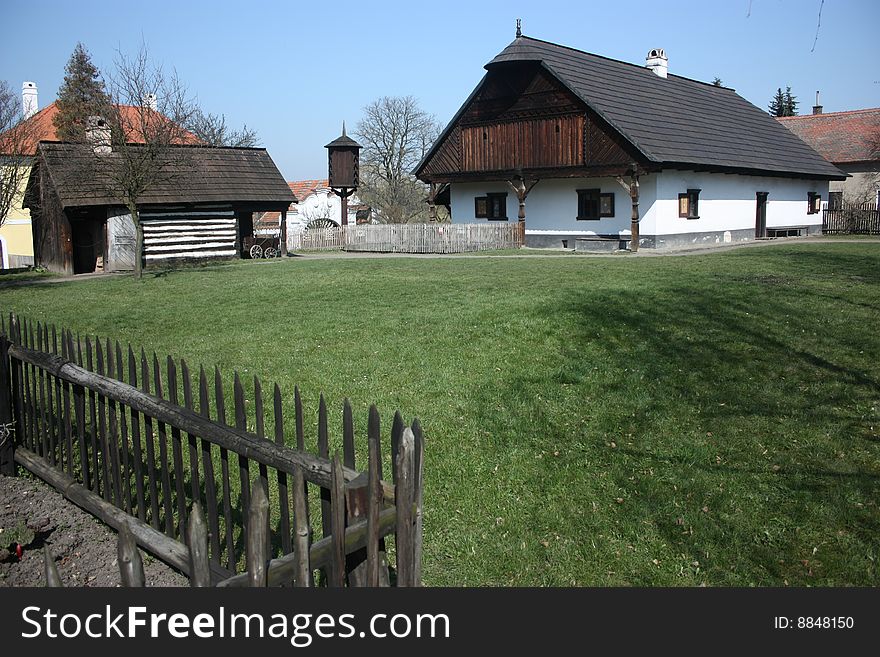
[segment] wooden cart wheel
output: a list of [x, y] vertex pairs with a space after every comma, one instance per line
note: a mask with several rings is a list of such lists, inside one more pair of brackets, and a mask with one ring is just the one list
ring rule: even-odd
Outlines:
[[272, 247], [267, 247], [263, 253], [263, 257], [267, 259], [274, 258], [279, 254], [276, 249]]
[[259, 244], [254, 244], [250, 249], [249, 254], [252, 259], [257, 259], [261, 258], [263, 254], [263, 250]]

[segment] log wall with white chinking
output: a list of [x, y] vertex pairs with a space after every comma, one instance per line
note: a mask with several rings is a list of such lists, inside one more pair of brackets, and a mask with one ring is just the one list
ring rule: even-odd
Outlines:
[[211, 209], [168, 211], [145, 211], [141, 213], [141, 221], [143, 226], [145, 258], [148, 266], [167, 260], [211, 258], [229, 258], [237, 256], [236, 244], [237, 224], [235, 212], [227, 208]]

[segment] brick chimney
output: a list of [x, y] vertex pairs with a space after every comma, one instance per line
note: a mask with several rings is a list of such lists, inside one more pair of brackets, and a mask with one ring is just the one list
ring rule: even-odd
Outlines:
[[86, 142], [93, 146], [94, 152], [98, 155], [105, 155], [112, 152], [111, 143], [111, 132], [110, 127], [104, 118], [97, 116], [89, 116], [87, 122], [86, 133]]
[[818, 115], [823, 113], [823, 106], [819, 104], [819, 92], [817, 89], [816, 94], [816, 103], [812, 109], [812, 115]]
[[36, 83], [29, 81], [25, 81], [22, 85], [22, 107], [24, 118], [26, 119], [36, 114], [39, 108], [38, 105], [38, 92]]
[[668, 59], [663, 48], [656, 48], [650, 50], [646, 58], [646, 67], [653, 71], [658, 77], [667, 78], [668, 70]]

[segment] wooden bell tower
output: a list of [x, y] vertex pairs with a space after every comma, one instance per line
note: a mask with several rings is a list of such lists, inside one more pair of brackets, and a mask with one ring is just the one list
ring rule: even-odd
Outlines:
[[329, 186], [341, 198], [341, 225], [348, 225], [348, 199], [358, 187], [359, 165], [359, 150], [363, 147], [346, 135], [345, 124], [343, 124], [341, 136], [326, 145], [328, 152], [328, 170]]

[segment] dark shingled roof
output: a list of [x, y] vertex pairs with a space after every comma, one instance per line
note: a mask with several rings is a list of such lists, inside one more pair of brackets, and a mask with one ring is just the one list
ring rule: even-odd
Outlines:
[[[265, 149], [259, 148], [224, 148], [193, 146], [174, 146], [175, 151], [181, 155], [168, 166], [169, 171], [177, 170], [165, 180], [154, 185], [139, 197], [140, 205], [196, 203], [264, 204], [273, 208], [284, 207], [298, 201]], [[95, 157], [88, 145], [57, 142], [40, 142], [37, 152], [37, 165], [45, 166], [63, 207], [124, 204], [110, 192], [109, 180], [101, 173], [119, 161], [120, 157], [116, 152]]]
[[663, 165], [687, 165], [781, 175], [790, 174], [843, 179], [845, 175], [766, 113], [736, 94], [734, 90], [672, 75], [662, 79], [648, 68], [611, 59], [528, 37], [517, 38], [485, 66], [489, 70], [504, 63], [523, 61], [538, 62], [553, 74], [572, 92], [636, 147], [649, 161]]

